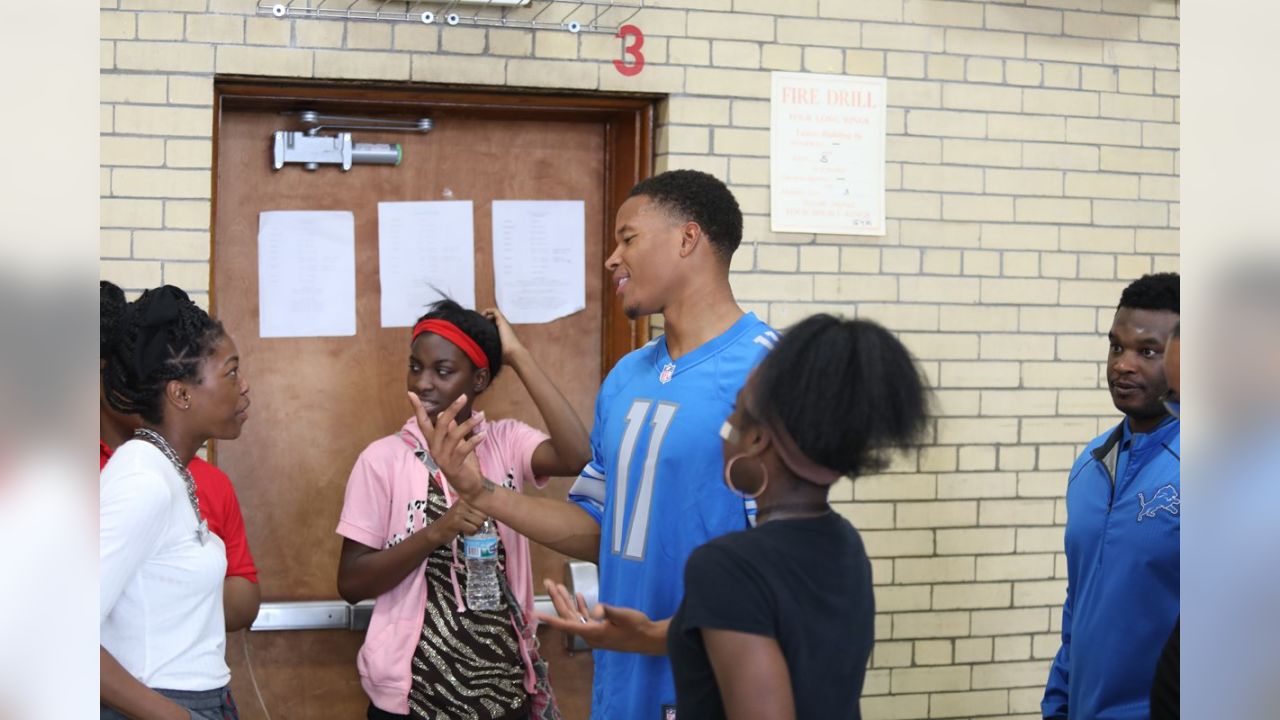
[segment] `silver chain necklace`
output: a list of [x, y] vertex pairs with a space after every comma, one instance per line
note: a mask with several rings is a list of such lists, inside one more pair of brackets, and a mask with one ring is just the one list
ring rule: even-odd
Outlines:
[[208, 523], [201, 515], [198, 498], [196, 494], [194, 480], [190, 472], [181, 462], [176, 452], [163, 436], [149, 428], [140, 428], [135, 430], [134, 437], [148, 442], [161, 451], [172, 464], [185, 484], [189, 501], [197, 521], [196, 537], [202, 546], [207, 542], [209, 533]]

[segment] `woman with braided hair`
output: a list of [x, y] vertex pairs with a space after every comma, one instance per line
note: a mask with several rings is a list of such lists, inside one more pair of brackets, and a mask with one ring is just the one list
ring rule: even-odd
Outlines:
[[[228, 633], [250, 627], [257, 615], [261, 604], [256, 565], [248, 544], [244, 521], [235, 489], [229, 477], [218, 468], [196, 456], [187, 467], [195, 481], [197, 498], [203, 518], [208, 521], [210, 530], [222, 539], [226, 547], [227, 567], [223, 590], [225, 619]], [[132, 438], [142, 419], [136, 415], [124, 414], [113, 409], [107, 401], [100, 382], [99, 452], [100, 469], [104, 468], [117, 448]], [[116, 330], [128, 304], [122, 290], [111, 282], [102, 279], [100, 286], [100, 370], [105, 366]]]
[[[486, 516], [460, 499], [430, 453], [441, 444], [426, 428], [442, 415], [455, 414], [458, 428], [469, 433], [481, 472], [497, 484], [519, 491], [528, 482], [542, 486], [549, 476], [575, 476], [591, 457], [588, 435], [576, 413], [496, 309], [481, 314], [444, 299], [417, 321], [410, 338], [407, 388], [415, 413], [397, 432], [373, 442], [361, 453], [350, 475], [337, 532], [344, 537], [337, 581], [340, 594], [350, 603], [377, 598], [357, 664], [363, 687], [371, 700], [366, 716], [371, 720], [406, 718], [493, 720], [557, 717], [537, 658], [528, 539], [498, 523], [500, 575], [509, 589], [497, 610], [468, 609], [463, 601], [467, 580], [459, 535], [476, 533]], [[486, 390], [505, 363], [515, 370], [547, 424], [549, 436], [515, 419], [487, 419], [472, 407], [475, 397]]]
[[114, 411], [141, 417], [141, 428], [111, 456], [100, 476], [100, 693], [102, 718], [225, 720], [238, 717], [228, 686], [222, 589], [227, 561], [223, 541], [207, 528], [187, 466], [208, 439], [234, 439], [240, 434], [249, 407], [248, 384], [242, 376], [237, 348], [225, 329], [176, 287], [165, 286], [148, 291], [125, 308], [103, 352], [101, 381], [104, 398]]

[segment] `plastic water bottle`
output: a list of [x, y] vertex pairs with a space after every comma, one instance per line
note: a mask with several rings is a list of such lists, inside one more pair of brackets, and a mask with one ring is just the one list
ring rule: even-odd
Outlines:
[[467, 576], [466, 589], [466, 606], [472, 610], [498, 610], [501, 605], [501, 593], [497, 577], [498, 541], [495, 524], [492, 519], [486, 518], [485, 522], [475, 534], [463, 536]]

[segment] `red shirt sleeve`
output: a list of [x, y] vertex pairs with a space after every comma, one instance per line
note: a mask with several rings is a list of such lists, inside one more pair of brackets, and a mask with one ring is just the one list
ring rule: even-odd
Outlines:
[[258, 582], [257, 573], [247, 540], [242, 515], [234, 489], [227, 475], [217, 468], [197, 457], [188, 466], [193, 476], [202, 513], [208, 522], [210, 529], [225, 541], [227, 559], [226, 577], [243, 577], [254, 583]]

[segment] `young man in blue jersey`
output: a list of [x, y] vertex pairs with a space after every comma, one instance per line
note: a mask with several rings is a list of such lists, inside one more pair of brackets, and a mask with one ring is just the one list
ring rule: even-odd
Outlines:
[[730, 190], [715, 177], [690, 170], [668, 171], [637, 184], [619, 210], [616, 223], [617, 247], [606, 262], [618, 297], [629, 318], [662, 313], [666, 333], [620, 360], [607, 376], [598, 395], [591, 438], [593, 456], [564, 501], [519, 495], [482, 477], [470, 451], [484, 439], [471, 435], [472, 420], [454, 426], [450, 408], [433, 425], [422, 411], [418, 415], [437, 461], [463, 499], [532, 539], [568, 555], [597, 562], [600, 568], [600, 605], [591, 613], [576, 607], [560, 588], [551, 588], [563, 618], [547, 618], [552, 625], [574, 631], [596, 647], [591, 717], [600, 720], [667, 720], [674, 717], [675, 691], [665, 651], [667, 624], [683, 597], [683, 568], [692, 550], [712, 538], [748, 527], [755, 507], [725, 488], [719, 428], [732, 411], [736, 395], [753, 368], [778, 338], [770, 327], [737, 305], [729, 283], [729, 263], [742, 238], [742, 214]]
[[1164, 406], [1169, 387], [1163, 360], [1165, 349], [1179, 319], [1179, 277], [1169, 272], [1139, 278], [1124, 290], [1110, 330], [1106, 374], [1114, 406], [1126, 415], [1122, 422], [1090, 443], [1075, 463], [1068, 480], [1065, 543], [1069, 582], [1062, 620], [1062, 644], [1051, 669], [1042, 703], [1043, 718], [1147, 720], [1150, 710], [1150, 695], [1158, 656], [1179, 615], [1180, 457], [1180, 423]]

